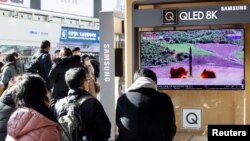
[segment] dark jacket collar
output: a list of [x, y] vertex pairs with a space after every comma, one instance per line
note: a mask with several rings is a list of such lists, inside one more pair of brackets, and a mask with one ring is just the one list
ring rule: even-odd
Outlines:
[[39, 54], [48, 54], [48, 52], [44, 50], [40, 49], [39, 52]]
[[84, 90], [78, 89], [70, 89], [68, 93], [68, 96], [90, 96], [92, 95], [88, 92]]

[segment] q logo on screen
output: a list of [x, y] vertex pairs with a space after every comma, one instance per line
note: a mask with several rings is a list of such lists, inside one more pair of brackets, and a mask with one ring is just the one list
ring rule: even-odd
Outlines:
[[167, 12], [165, 15], [165, 17], [166, 21], [170, 21], [168, 22], [174, 21], [174, 17], [175, 17], [174, 13], [170, 12]]
[[166, 10], [163, 10], [163, 24], [166, 25], [170, 25], [177, 24], [177, 18], [178, 20], [177, 15], [177, 9], [170, 9]]

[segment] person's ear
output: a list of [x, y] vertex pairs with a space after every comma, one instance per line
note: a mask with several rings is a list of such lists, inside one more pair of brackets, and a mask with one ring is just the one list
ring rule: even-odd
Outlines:
[[89, 85], [88, 82], [89, 84], [88, 80], [84, 80], [80, 87], [80, 89], [84, 90], [89, 91], [89, 87], [87, 86]]

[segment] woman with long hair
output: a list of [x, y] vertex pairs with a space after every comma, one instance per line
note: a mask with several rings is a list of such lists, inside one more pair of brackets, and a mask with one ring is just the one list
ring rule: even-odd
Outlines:
[[12, 140], [17, 141], [25, 140], [26, 141], [35, 141], [33, 140], [46, 141], [51, 140], [56, 141], [60, 141], [61, 137], [61, 132], [60, 127], [56, 119], [53, 115], [49, 108], [49, 100], [48, 91], [46, 87], [45, 81], [38, 75], [32, 74], [23, 74], [21, 80], [17, 82], [13, 85], [14, 98], [17, 108], [11, 116], [7, 124], [7, 134], [6, 141]]
[[7, 124], [8, 120], [11, 115], [16, 109], [15, 103], [13, 97], [14, 93], [12, 91], [12, 86], [18, 81], [22, 79], [23, 78], [19, 75], [17, 76], [16, 76], [12, 79], [9, 81], [8, 88], [6, 88], [6, 89], [0, 97], [0, 141], [4, 141], [6, 137], [7, 133]]

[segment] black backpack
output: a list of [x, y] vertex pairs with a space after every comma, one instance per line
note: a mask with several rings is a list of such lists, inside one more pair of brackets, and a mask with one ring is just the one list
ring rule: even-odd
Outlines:
[[84, 126], [83, 128], [83, 124], [81, 114], [81, 109], [80, 109], [83, 102], [90, 98], [92, 98], [91, 96], [87, 96], [83, 97], [83, 96], [76, 100], [69, 100], [68, 97], [66, 97], [62, 99], [59, 100], [59, 103], [56, 104], [56, 107], [60, 109], [59, 112], [57, 119], [61, 126], [63, 130], [62, 136], [61, 139], [63, 141], [88, 141], [87, 137], [86, 136], [86, 131]]
[[39, 73], [40, 67], [39, 62], [39, 58], [44, 54], [41, 54], [37, 57], [32, 57], [31, 61], [28, 63], [26, 63], [25, 68], [26, 72], [27, 72], [35, 74]]

